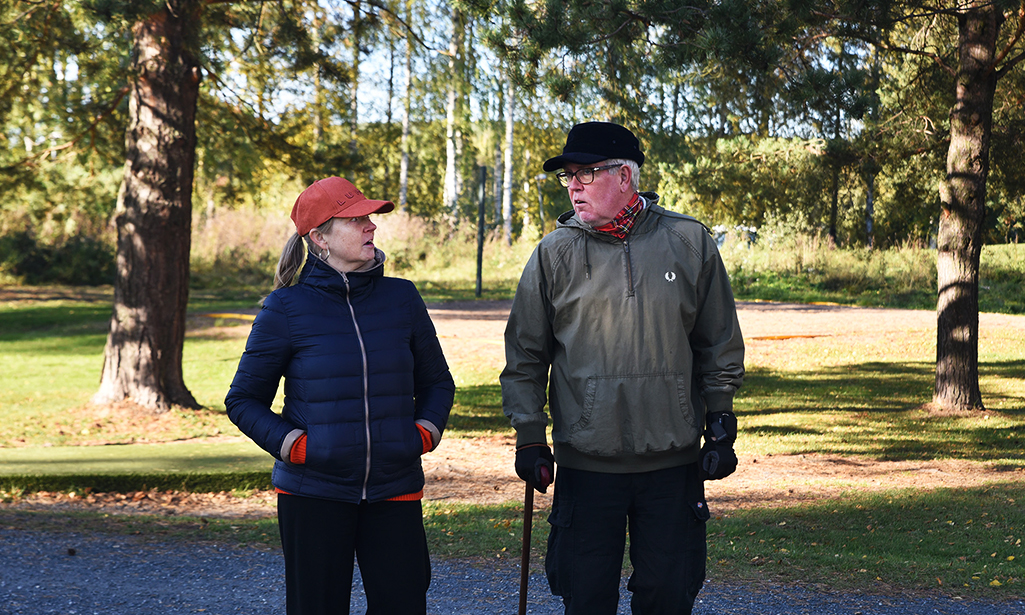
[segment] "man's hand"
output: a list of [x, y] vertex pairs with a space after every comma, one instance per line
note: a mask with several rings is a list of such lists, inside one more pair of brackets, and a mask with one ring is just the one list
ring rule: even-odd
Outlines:
[[701, 466], [700, 475], [702, 480], [718, 480], [726, 477], [735, 472], [738, 462], [733, 446], [737, 433], [737, 423], [735, 415], [730, 412], [718, 412], [709, 415], [706, 429], [704, 434], [705, 442], [700, 454]]
[[533, 488], [542, 493], [546, 493], [547, 488], [551, 484], [554, 474], [554, 458], [550, 448], [545, 444], [532, 444], [519, 447], [516, 451], [515, 462], [515, 472], [523, 480], [531, 484]]

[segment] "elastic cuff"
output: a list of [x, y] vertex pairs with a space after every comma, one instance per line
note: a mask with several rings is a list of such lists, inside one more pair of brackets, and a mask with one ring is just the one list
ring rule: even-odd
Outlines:
[[706, 409], [706, 414], [710, 414], [718, 412], [733, 412], [733, 404], [734, 394], [730, 392], [716, 392], [714, 393], [705, 393], [704, 398]]
[[441, 432], [436, 426], [426, 419], [419, 419], [414, 423], [419, 427], [427, 430], [430, 436], [431, 444], [430, 448], [424, 452], [429, 452], [435, 450], [440, 443], [441, 437]]
[[291, 464], [290, 456], [292, 448], [299, 437], [306, 433], [304, 430], [296, 428], [287, 434], [282, 443], [279, 458], [286, 463]]
[[516, 448], [520, 448], [532, 444], [547, 444], [546, 426], [542, 424], [538, 425], [530, 425], [523, 425], [516, 428]]

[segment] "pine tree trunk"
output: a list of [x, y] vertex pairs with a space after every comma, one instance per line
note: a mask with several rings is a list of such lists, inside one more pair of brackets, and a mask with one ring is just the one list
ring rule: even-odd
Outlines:
[[118, 233], [114, 305], [105, 352], [100, 388], [94, 397], [95, 403], [114, 403], [127, 400], [161, 413], [176, 405], [192, 408], [200, 407], [182, 380], [182, 360], [188, 293], [192, 195], [195, 154], [195, 116], [201, 70], [186, 46], [197, 23], [197, 0], [168, 0], [160, 11], [132, 25], [134, 43], [130, 81], [129, 125], [126, 135], [127, 156], [115, 220]]
[[941, 188], [942, 209], [937, 244], [938, 299], [937, 304], [937, 360], [934, 402], [945, 410], [984, 410], [979, 384], [978, 355], [979, 329], [979, 274], [995, 87], [997, 78], [993, 66], [1001, 15], [990, 3], [978, 2], [979, 6], [967, 9], [959, 17], [959, 59], [955, 102], [950, 114], [951, 133], [947, 161], [947, 177]]

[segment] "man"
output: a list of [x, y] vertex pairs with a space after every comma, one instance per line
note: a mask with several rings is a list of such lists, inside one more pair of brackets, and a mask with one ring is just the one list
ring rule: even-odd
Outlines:
[[[729, 280], [716, 247], [706, 228], [694, 219], [659, 207], [656, 193], [637, 193], [639, 168], [645, 160], [637, 139], [628, 129], [612, 123], [590, 122], [572, 127], [561, 155], [545, 161], [544, 171], [554, 171], [567, 190], [574, 210], [561, 215], [556, 230], [543, 238], [528, 261], [519, 283], [505, 334], [507, 364], [501, 376], [504, 409], [517, 433], [516, 473], [542, 493], [556, 476], [546, 568], [551, 591], [563, 598], [566, 614], [602, 615], [616, 613], [627, 527], [630, 537], [632, 611], [637, 614], [690, 613], [705, 576], [707, 507], [702, 480], [723, 478], [735, 470], [733, 396], [743, 379], [743, 342]], [[551, 411], [554, 454], [547, 444], [545, 403]]]

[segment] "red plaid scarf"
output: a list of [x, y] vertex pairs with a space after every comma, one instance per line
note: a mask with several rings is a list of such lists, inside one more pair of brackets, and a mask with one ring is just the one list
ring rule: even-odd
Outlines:
[[637, 216], [643, 208], [643, 202], [635, 192], [630, 202], [609, 223], [595, 228], [595, 230], [613, 235], [619, 239], [625, 239], [632, 228]]

